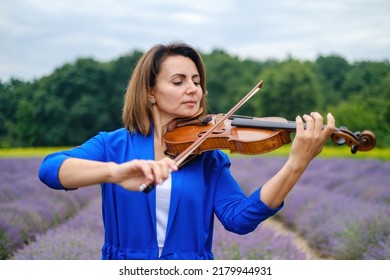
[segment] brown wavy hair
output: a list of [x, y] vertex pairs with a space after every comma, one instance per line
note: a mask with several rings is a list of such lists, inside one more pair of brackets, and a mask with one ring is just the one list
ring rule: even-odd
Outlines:
[[137, 131], [145, 135], [151, 134], [151, 126], [153, 119], [151, 105], [149, 102], [149, 96], [156, 85], [156, 79], [162, 64], [167, 57], [174, 56], [182, 56], [190, 58], [195, 64], [200, 76], [200, 85], [204, 93], [200, 105], [203, 109], [203, 114], [207, 114], [206, 87], [206, 74], [204, 64], [200, 54], [194, 48], [187, 44], [179, 42], [166, 45], [158, 44], [153, 47], [140, 58], [132, 74], [125, 93], [124, 102], [122, 113], [122, 120], [125, 127], [131, 132]]

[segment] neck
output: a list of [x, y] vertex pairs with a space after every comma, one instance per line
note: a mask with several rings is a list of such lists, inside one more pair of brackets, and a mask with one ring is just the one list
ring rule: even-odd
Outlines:
[[153, 106], [152, 110], [153, 112], [154, 132], [154, 136], [155, 140], [157, 140], [162, 143], [163, 141], [162, 142], [164, 133], [165, 134], [168, 121], [166, 121], [162, 115], [160, 113], [157, 107], [158, 106]]
[[154, 147], [155, 159], [157, 160], [161, 159], [165, 157], [164, 150], [165, 152], [165, 145], [163, 139], [163, 137], [167, 130], [167, 126], [170, 120], [163, 118], [157, 109], [153, 110], [154, 133]]

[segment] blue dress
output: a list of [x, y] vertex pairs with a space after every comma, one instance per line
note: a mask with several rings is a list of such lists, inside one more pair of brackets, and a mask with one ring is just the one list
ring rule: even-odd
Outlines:
[[[215, 150], [205, 152], [188, 163], [172, 174], [172, 189], [165, 243], [161, 256], [158, 256], [158, 247], [156, 229], [156, 194], [155, 189], [147, 194], [140, 192], [134, 192], [126, 190], [118, 185], [110, 183], [101, 184], [102, 198], [102, 211], [105, 234], [105, 239], [102, 249], [102, 259], [213, 259], [212, 247], [214, 216], [215, 214], [227, 230], [240, 234], [245, 234], [254, 230], [260, 223], [280, 210], [283, 205], [275, 209], [271, 209], [259, 199], [260, 188], [248, 197], [242, 192], [240, 187], [229, 171], [230, 160], [223, 152]], [[67, 151], [58, 152], [47, 156], [40, 167], [39, 174], [40, 180], [50, 187], [56, 189], [64, 189], [58, 179], [59, 168], [64, 160], [69, 157], [74, 157], [100, 161], [121, 163], [135, 159], [154, 159], [154, 138], [153, 133], [147, 136], [136, 133], [131, 133], [123, 128], [110, 132], [102, 132], [90, 139], [82, 145]]]

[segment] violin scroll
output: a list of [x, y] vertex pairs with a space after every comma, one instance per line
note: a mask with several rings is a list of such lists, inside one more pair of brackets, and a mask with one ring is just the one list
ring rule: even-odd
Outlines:
[[345, 144], [351, 147], [351, 153], [354, 154], [358, 151], [363, 151], [363, 152], [372, 150], [376, 144], [376, 137], [374, 133], [368, 130], [364, 130], [363, 132], [357, 132], [353, 133], [345, 127], [340, 127], [333, 132], [331, 136], [332, 142], [338, 145], [343, 145]]

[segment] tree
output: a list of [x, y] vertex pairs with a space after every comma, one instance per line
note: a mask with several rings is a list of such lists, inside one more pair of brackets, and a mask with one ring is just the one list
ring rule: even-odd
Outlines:
[[275, 67], [267, 69], [263, 72], [262, 76], [264, 80], [264, 91], [262, 94], [262, 105], [265, 116], [278, 116], [294, 120], [297, 115], [301, 115], [315, 111], [320, 109], [321, 105], [321, 97], [318, 82], [314, 74], [312, 64], [308, 63], [302, 63], [296, 60], [291, 59]]
[[343, 98], [345, 100], [354, 95], [360, 94], [362, 98], [378, 98], [383, 90], [381, 86], [382, 80], [384, 80], [390, 72], [390, 66], [389, 62], [379, 62], [363, 61], [361, 62], [357, 62], [353, 64], [350, 70], [346, 75], [345, 82], [342, 88]]
[[[302, 62], [290, 58], [284, 61], [271, 60], [259, 61], [248, 59], [243, 60], [222, 50], [215, 50], [208, 54], [202, 54], [206, 66], [209, 109], [210, 113], [223, 113], [229, 110], [251, 89], [262, 79], [264, 87], [235, 113], [259, 117], [266, 116], [280, 116], [292, 120], [298, 115], [308, 114], [312, 111], [331, 112], [335, 115], [337, 125], [346, 125], [351, 131], [369, 129], [378, 136], [378, 146], [390, 146], [390, 68], [389, 61], [378, 62], [362, 61], [349, 65], [344, 58], [336, 56], [320, 57], [314, 62]], [[12, 79], [7, 82], [0, 82], [0, 147], [21, 146], [78, 145], [98, 132], [104, 130], [109, 131], [122, 126], [121, 115], [124, 94], [133, 69], [143, 52], [135, 51], [112, 61], [103, 63], [89, 58], [81, 58], [72, 63], [65, 64], [49, 75], [33, 81], [28, 82]]]
[[12, 79], [6, 83], [0, 83], [0, 147], [9, 147], [18, 144], [15, 134], [16, 130], [15, 125], [17, 123], [16, 118], [16, 112], [20, 101], [23, 96], [23, 88], [29, 87], [29, 83], [24, 82], [16, 79]]
[[351, 67], [347, 61], [343, 58], [339, 56], [335, 55], [325, 57], [323, 56], [318, 57], [315, 63], [316, 74], [318, 75], [319, 80], [321, 84], [321, 90], [323, 93], [324, 103], [328, 105], [336, 104], [342, 100], [341, 91], [344, 84], [347, 74]]
[[[256, 78], [258, 74], [251, 71], [260, 71], [253, 64], [248, 61], [242, 61], [237, 57], [232, 57], [222, 50], [215, 50], [209, 55], [203, 55], [207, 74], [207, 81], [209, 108], [210, 113], [223, 113], [228, 111], [257, 83]], [[245, 114], [249, 114], [253, 113], [253, 110], [248, 110], [249, 106], [247, 106], [247, 111], [244, 111]]]

